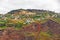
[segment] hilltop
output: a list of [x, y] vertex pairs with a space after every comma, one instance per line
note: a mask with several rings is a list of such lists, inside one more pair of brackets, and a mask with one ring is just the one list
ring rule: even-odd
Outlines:
[[[17, 27], [18, 26], [19, 27], [27, 25], [34, 22], [44, 23], [45, 22], [49, 19], [51, 19], [59, 23], [60, 21], [60, 15], [57, 13], [50, 11], [45, 10], [33, 9], [16, 9], [18, 10], [13, 10], [9, 12], [4, 15], [1, 14], [0, 17], [0, 27], [1, 25], [4, 29], [5, 26], [10, 27], [10, 26]], [[20, 25], [19, 26], [19, 24], [20, 24]]]

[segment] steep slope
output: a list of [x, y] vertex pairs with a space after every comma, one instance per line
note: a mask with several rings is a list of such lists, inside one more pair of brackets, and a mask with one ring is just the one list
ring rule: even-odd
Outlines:
[[[47, 31], [50, 30], [53, 34], [60, 34], [60, 24], [52, 20], [48, 20], [48, 21], [42, 24], [42, 28], [44, 28], [42, 29], [43, 31]], [[44, 30], [44, 29], [46, 29]]]

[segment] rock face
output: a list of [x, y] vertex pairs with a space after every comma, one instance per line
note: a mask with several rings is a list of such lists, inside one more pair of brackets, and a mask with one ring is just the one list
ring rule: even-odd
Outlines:
[[60, 24], [54, 21], [50, 20], [49, 20], [43, 24], [42, 25], [43, 30], [48, 31], [46, 30], [50, 30], [53, 34], [60, 34]]

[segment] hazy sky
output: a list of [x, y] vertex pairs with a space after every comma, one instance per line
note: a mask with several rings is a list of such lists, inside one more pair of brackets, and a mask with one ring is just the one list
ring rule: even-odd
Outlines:
[[0, 13], [4, 14], [8, 12], [9, 11], [16, 9], [21, 9], [19, 8], [28, 9], [44, 9], [45, 11], [45, 9], [48, 10], [55, 11], [56, 12], [60, 12], [60, 1], [58, 0], [0, 0]]

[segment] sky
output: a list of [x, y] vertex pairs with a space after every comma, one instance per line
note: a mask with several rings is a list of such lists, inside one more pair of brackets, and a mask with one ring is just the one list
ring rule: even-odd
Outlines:
[[13, 10], [22, 8], [23, 9], [42, 9], [47, 10], [54, 11], [59, 13], [60, 11], [60, 0], [0, 0], [0, 14], [5, 14], [10, 11]]

